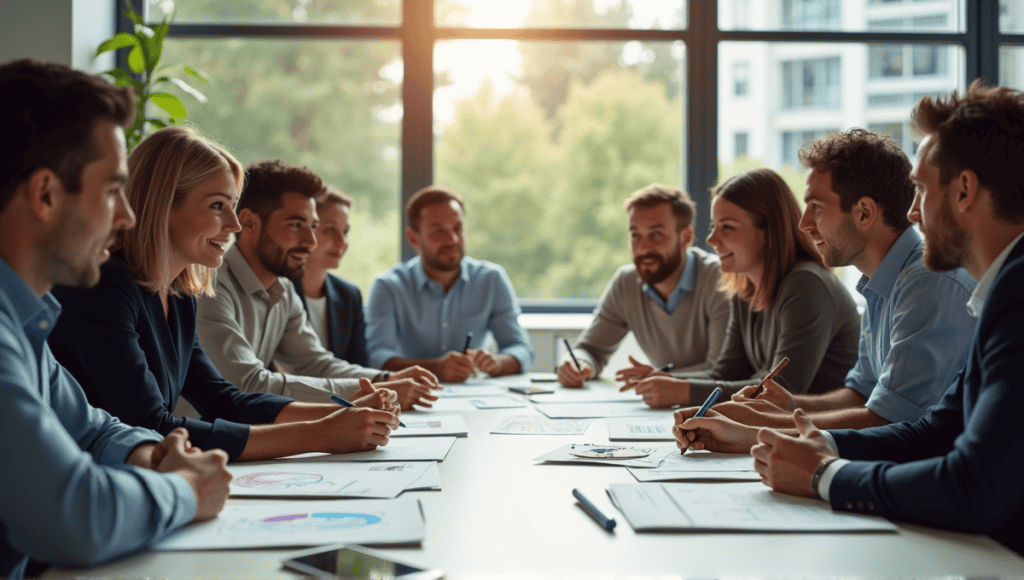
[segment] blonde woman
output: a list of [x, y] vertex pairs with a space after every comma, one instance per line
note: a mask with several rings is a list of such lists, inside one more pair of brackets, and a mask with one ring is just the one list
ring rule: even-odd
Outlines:
[[[312, 451], [339, 453], [371, 449], [388, 442], [390, 431], [398, 425], [395, 393], [364, 383], [355, 409], [335, 405], [300, 403], [274, 394], [245, 394], [223, 379], [204, 352], [196, 333], [196, 295], [212, 292], [214, 272], [239, 225], [234, 209], [244, 179], [241, 165], [225, 150], [181, 126], [158, 130], [139, 144], [129, 157], [128, 200], [137, 217], [136, 228], [119, 233], [112, 259], [103, 266], [100, 284], [91, 290], [67, 289], [62, 293], [63, 313], [49, 341], [58, 360], [78, 379], [92, 404], [105, 409], [128, 424], [151, 428], [165, 434], [179, 426], [187, 428], [192, 446], [224, 449], [232, 460], [264, 459]], [[173, 411], [181, 395], [202, 415], [199, 420], [175, 416]]]

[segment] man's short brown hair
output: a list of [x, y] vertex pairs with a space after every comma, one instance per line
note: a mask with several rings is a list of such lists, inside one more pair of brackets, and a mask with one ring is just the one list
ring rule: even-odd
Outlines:
[[625, 202], [624, 207], [627, 212], [636, 207], [650, 208], [663, 203], [668, 203], [677, 221], [677, 230], [681, 230], [691, 225], [695, 210], [695, 205], [691, 198], [684, 192], [677, 188], [657, 183], [653, 183], [632, 193]]
[[40, 168], [48, 168], [58, 176], [69, 193], [78, 193], [82, 188], [81, 175], [86, 166], [102, 157], [102, 151], [92, 136], [97, 122], [108, 121], [127, 128], [133, 121], [136, 113], [136, 100], [132, 89], [113, 85], [100, 77], [84, 73], [63, 65], [23, 59], [0, 66], [0, 187], [0, 212], [4, 208], [16, 189]]
[[798, 152], [803, 165], [815, 171], [830, 173], [832, 189], [839, 195], [841, 211], [848, 213], [855, 202], [864, 197], [872, 199], [881, 209], [884, 222], [894, 230], [901, 231], [910, 226], [907, 216], [915, 194], [914, 184], [910, 178], [912, 166], [907, 156], [891, 138], [860, 128], [855, 128], [816, 140], [808, 147]]
[[923, 97], [911, 114], [914, 128], [924, 134], [933, 135], [935, 143], [930, 152], [928, 161], [939, 167], [941, 184], [946, 185], [961, 171], [968, 169], [975, 173], [981, 186], [989, 190], [996, 217], [1012, 223], [1024, 223], [1024, 179], [1020, 176], [1024, 163], [1024, 93], [1004, 87], [984, 85], [980, 79], [973, 82], [962, 97], [955, 90], [947, 97]]
[[248, 209], [257, 215], [265, 225], [271, 213], [283, 206], [282, 198], [284, 193], [293, 192], [309, 198], [318, 198], [327, 192], [326, 186], [318, 175], [305, 167], [289, 165], [278, 159], [253, 163], [246, 168], [245, 183], [235, 211], [239, 213], [244, 209]]
[[432, 205], [454, 201], [462, 208], [463, 213], [465, 213], [465, 205], [462, 196], [453, 190], [442, 186], [435, 185], [431, 185], [416, 192], [408, 201], [405, 208], [407, 225], [414, 230], [418, 231], [420, 218], [423, 208]]

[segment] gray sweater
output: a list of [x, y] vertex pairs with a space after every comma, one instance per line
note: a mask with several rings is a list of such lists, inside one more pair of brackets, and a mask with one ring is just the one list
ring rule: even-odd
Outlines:
[[590, 326], [582, 332], [573, 349], [577, 357], [593, 366], [596, 375], [600, 374], [609, 359], [629, 331], [633, 332], [639, 345], [655, 367], [662, 367], [671, 362], [677, 371], [693, 371], [711, 368], [720, 351], [729, 319], [729, 302], [717, 288], [720, 275], [719, 262], [716, 257], [698, 248], [690, 248], [688, 259], [695, 258], [696, 271], [692, 291], [688, 292], [674, 312], [669, 314], [647, 294], [632, 264], [621, 267], [606, 286]]
[[721, 402], [745, 386], [758, 383], [778, 361], [785, 357], [791, 359], [788, 365], [774, 380], [793, 393], [822, 393], [844, 386], [845, 375], [858, 359], [859, 315], [849, 292], [831, 272], [809, 261], [802, 261], [797, 264], [781, 283], [775, 304], [764, 311], [754, 312], [748, 303], [736, 297], [731, 300], [730, 321], [721, 353], [711, 369], [692, 373], [680, 373], [675, 376], [690, 379], [690, 404], [700, 404], [718, 384], [724, 387]]

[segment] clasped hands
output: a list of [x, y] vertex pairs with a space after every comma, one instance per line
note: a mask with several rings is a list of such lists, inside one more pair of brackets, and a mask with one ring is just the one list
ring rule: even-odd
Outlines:
[[485, 349], [470, 349], [465, 352], [450, 351], [438, 359], [438, 376], [442, 382], [458, 383], [463, 382], [472, 376], [478, 370], [493, 376], [501, 374], [502, 370], [502, 364], [498, 356]]
[[[403, 410], [411, 410], [414, 405], [425, 407], [432, 407], [429, 401], [435, 401], [439, 398], [431, 392], [442, 389], [438, 383], [438, 377], [428, 370], [420, 366], [412, 366], [401, 370], [391, 372], [387, 381], [381, 381], [374, 384], [378, 391], [387, 391], [392, 393], [394, 397], [387, 396], [388, 401], [383, 401], [379, 404], [361, 404], [365, 395], [351, 402], [357, 406], [367, 406], [384, 410], [391, 410], [384, 405], [391, 403]], [[372, 398], [366, 401], [372, 403]]]

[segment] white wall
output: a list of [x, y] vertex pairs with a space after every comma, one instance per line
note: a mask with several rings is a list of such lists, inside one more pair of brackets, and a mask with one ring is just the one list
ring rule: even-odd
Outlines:
[[0, 64], [21, 58], [30, 58], [69, 65], [82, 70], [97, 72], [113, 68], [113, 54], [104, 55], [99, 59], [92, 58], [98, 44], [114, 34], [114, 7], [116, 0], [1, 0], [0, 7]]

